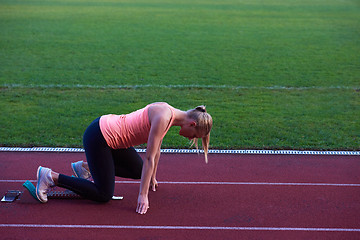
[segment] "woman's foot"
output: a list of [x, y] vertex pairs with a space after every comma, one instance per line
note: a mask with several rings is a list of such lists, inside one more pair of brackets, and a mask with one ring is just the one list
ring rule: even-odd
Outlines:
[[55, 186], [55, 183], [52, 177], [51, 172], [52, 172], [51, 169], [39, 166], [37, 172], [37, 180], [36, 191], [36, 195], [40, 202], [45, 203], [48, 201], [47, 194], [51, 188]]
[[88, 180], [91, 180], [91, 174], [87, 169], [83, 167], [83, 161], [77, 161], [79, 162], [71, 163], [71, 167], [73, 172], [76, 177], [81, 178]]

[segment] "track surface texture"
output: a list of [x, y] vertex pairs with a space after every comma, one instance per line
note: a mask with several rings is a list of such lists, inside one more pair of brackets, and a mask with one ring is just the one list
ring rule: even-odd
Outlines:
[[[141, 216], [135, 212], [140, 181], [116, 178], [115, 195], [125, 196], [123, 200], [113, 200], [105, 204], [99, 204], [83, 199], [50, 199], [48, 203], [42, 204], [32, 199], [26, 192], [14, 203], [0, 203], [0, 239], [89, 239], [134, 239], [153, 240], [170, 239], [314, 239], [360, 239], [360, 156], [292, 155], [209, 154], [209, 163], [205, 165], [203, 155], [191, 154], [165, 154], [161, 155], [157, 179], [159, 183], [158, 191], [149, 193], [150, 208], [147, 214]], [[0, 152], [0, 193], [4, 194], [8, 190], [25, 190], [21, 184], [26, 180], [30, 180], [35, 184], [37, 167], [41, 165], [71, 176], [70, 162], [85, 160], [85, 153]]]

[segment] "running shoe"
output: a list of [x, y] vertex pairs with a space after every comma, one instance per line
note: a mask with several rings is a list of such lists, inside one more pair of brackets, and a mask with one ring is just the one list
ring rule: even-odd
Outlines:
[[55, 184], [52, 178], [51, 177], [51, 169], [39, 166], [37, 172], [37, 180], [36, 191], [36, 195], [40, 202], [45, 203], [48, 201], [47, 194], [51, 188], [55, 186]]
[[77, 161], [79, 162], [71, 163], [71, 167], [73, 172], [76, 177], [81, 178], [88, 180], [91, 180], [91, 176], [92, 177], [90, 172], [82, 166], [83, 162], [84, 161]]

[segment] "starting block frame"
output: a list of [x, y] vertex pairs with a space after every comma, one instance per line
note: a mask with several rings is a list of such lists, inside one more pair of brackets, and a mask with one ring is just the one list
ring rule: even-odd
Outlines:
[[[47, 194], [48, 198], [51, 199], [79, 199], [82, 197], [77, 194], [69, 190], [63, 190], [57, 191], [56, 188], [52, 188]], [[5, 194], [1, 200], [1, 202], [5, 202], [10, 203], [20, 199], [21, 195], [25, 192], [18, 190], [10, 190], [5, 193]], [[31, 197], [37, 201], [38, 202], [40, 202], [36, 195], [36, 188], [33, 183], [28, 180], [24, 182], [22, 186], [26, 188], [26, 190], [30, 193]], [[112, 200], [121, 200], [124, 198], [121, 196], [114, 196], [113, 195]]]
[[[79, 195], [69, 190], [61, 191], [57, 191], [54, 189], [50, 191], [47, 193], [49, 199], [53, 198], [54, 199], [71, 199], [82, 198]], [[36, 187], [31, 182], [27, 180], [23, 185], [23, 187], [25, 187], [34, 199], [36, 199], [39, 203], [40, 201], [36, 195]], [[121, 200], [124, 198], [121, 196], [113, 196], [112, 199], [115, 200]]]
[[[59, 191], [52, 190], [47, 193], [48, 198], [81, 198], [80, 196], [70, 190], [60, 191]], [[23, 185], [29, 192], [33, 198], [34, 198], [40, 202], [36, 195], [36, 188], [31, 182], [27, 180]]]

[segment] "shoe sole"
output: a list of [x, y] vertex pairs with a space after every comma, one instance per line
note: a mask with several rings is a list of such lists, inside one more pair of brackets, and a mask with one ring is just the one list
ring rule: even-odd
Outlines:
[[40, 179], [40, 175], [41, 173], [42, 167], [40, 166], [37, 171], [37, 180], [36, 191], [36, 195], [39, 201], [43, 203], [44, 203], [48, 202], [43, 200], [39, 197], [39, 190], [38, 188]]

